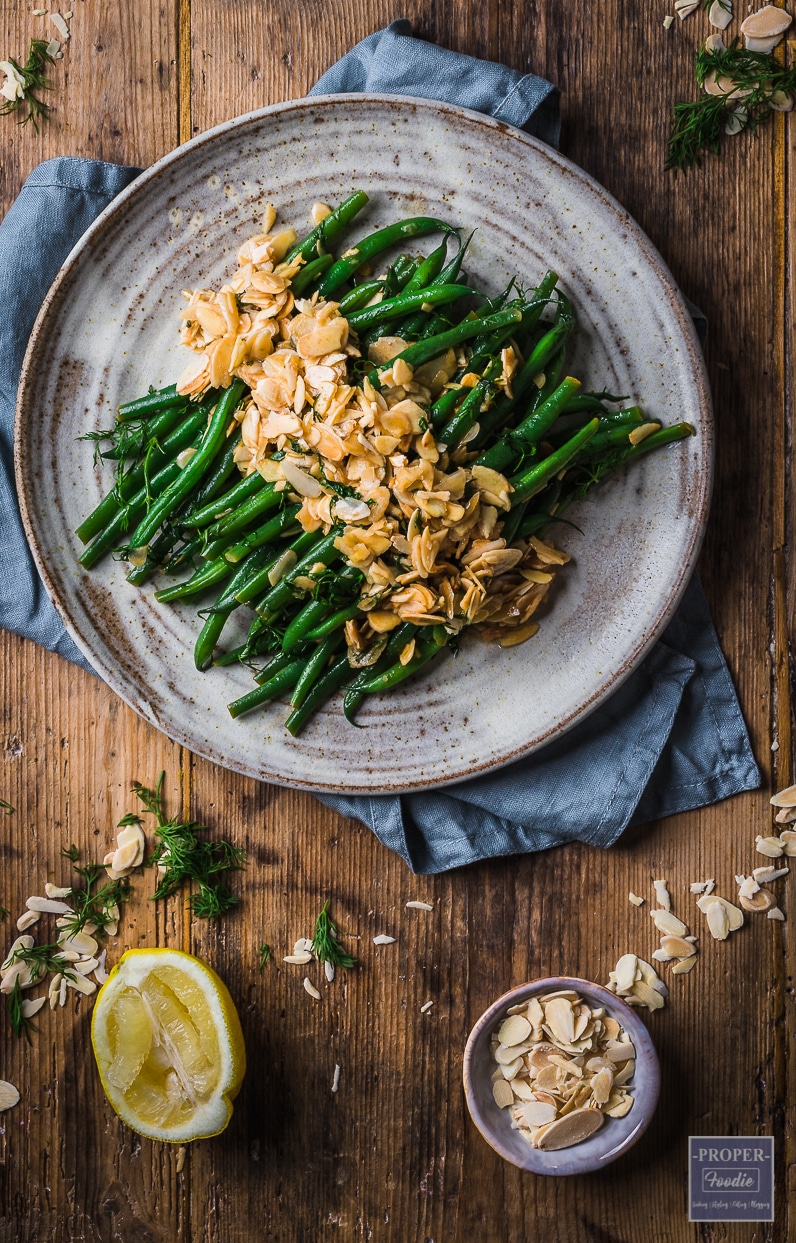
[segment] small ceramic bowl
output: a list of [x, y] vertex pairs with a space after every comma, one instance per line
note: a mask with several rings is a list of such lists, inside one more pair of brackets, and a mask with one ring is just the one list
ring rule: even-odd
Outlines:
[[[602, 986], [578, 978], [552, 977], [526, 983], [506, 993], [491, 1005], [474, 1026], [465, 1049], [463, 1072], [465, 1094], [472, 1119], [484, 1138], [499, 1155], [520, 1168], [537, 1174], [560, 1175], [582, 1174], [602, 1168], [628, 1150], [647, 1129], [656, 1108], [660, 1089], [660, 1069], [657, 1055], [646, 1027], [632, 1008]], [[571, 1147], [550, 1151], [534, 1148], [520, 1132], [512, 1129], [509, 1108], [498, 1108], [492, 1093], [492, 1075], [496, 1066], [490, 1047], [491, 1035], [511, 1007], [529, 1001], [533, 996], [572, 988], [591, 1006], [601, 1006], [620, 1023], [636, 1049], [635, 1073], [629, 1086], [634, 1099], [633, 1108], [622, 1118], [607, 1117], [602, 1127], [588, 1139]]]

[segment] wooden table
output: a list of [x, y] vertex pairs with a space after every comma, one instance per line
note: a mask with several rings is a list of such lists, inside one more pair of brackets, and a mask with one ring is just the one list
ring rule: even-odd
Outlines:
[[[794, 121], [779, 115], [758, 136], [729, 141], [722, 157], [679, 179], [662, 171], [670, 102], [693, 96], [692, 52], [707, 25], [702, 13], [664, 32], [661, 7], [586, 0], [425, 4], [410, 0], [401, 8], [423, 38], [550, 77], [563, 91], [563, 150], [613, 192], [639, 221], [711, 323], [707, 355], [718, 426], [717, 488], [700, 570], [764, 776], [764, 790], [629, 833], [609, 852], [572, 846], [531, 857], [492, 862], [436, 878], [415, 878], [359, 824], [342, 820], [309, 795], [257, 784], [190, 755], [142, 722], [98, 680], [27, 642], [3, 633], [1, 795], [18, 810], [3, 821], [1, 902], [15, 915], [48, 876], [67, 877], [61, 846], [76, 842], [86, 858], [101, 857], [129, 800], [129, 781], [153, 782], [165, 768], [168, 804], [222, 829], [250, 853], [241, 909], [216, 927], [191, 921], [178, 899], [155, 905], [140, 894], [125, 914], [117, 944], [182, 946], [210, 960], [229, 984], [244, 1025], [251, 1067], [227, 1134], [183, 1153], [136, 1138], [115, 1119], [102, 1094], [89, 1047], [89, 1006], [42, 1012], [30, 1046], [13, 1038], [3, 1023], [1, 1074], [21, 1087], [22, 1103], [0, 1119], [0, 1240], [205, 1241], [358, 1239], [400, 1243], [579, 1241], [783, 1240], [795, 1237], [794, 1186], [793, 953], [785, 926], [756, 917], [726, 944], [712, 941], [691, 905], [688, 882], [710, 876], [731, 896], [734, 873], [752, 869], [754, 835], [770, 831], [769, 793], [792, 780], [789, 624], [795, 598], [788, 496], [791, 423], [786, 399], [793, 384], [793, 266]], [[631, 1154], [600, 1175], [563, 1181], [523, 1175], [491, 1153], [468, 1119], [461, 1086], [462, 1052], [469, 1028], [488, 1003], [509, 986], [545, 973], [574, 973], [600, 980], [628, 947], [648, 955], [656, 943], [650, 921], [627, 902], [630, 888], [649, 898], [655, 876], [664, 876], [701, 939], [699, 967], [673, 985], [670, 1005], [650, 1019], [666, 1085], [655, 1123]], [[400, 14], [384, 0], [340, 0], [336, 3], [186, 0], [75, 0], [67, 55], [53, 72], [53, 117], [37, 134], [3, 119], [2, 206], [8, 208], [29, 171], [42, 159], [63, 153], [144, 166], [199, 132], [243, 111], [300, 95], [354, 42]], [[773, 1134], [776, 1142], [776, 1224], [689, 1226], [686, 1199], [688, 1134]], [[308, 930], [327, 896], [342, 930], [358, 938], [364, 965], [314, 1005], [279, 958]], [[20, 56], [47, 20], [5, 0], [1, 53]], [[370, 939], [385, 928], [400, 929], [399, 944], [375, 954]], [[278, 960], [260, 974], [256, 949], [265, 939]], [[433, 914], [403, 910], [416, 897], [434, 903]], [[342, 1067], [339, 1093], [330, 1093], [335, 1062]]]

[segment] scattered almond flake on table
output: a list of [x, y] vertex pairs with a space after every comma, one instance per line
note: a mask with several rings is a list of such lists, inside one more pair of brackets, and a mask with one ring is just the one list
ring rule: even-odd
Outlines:
[[373, 944], [379, 946], [383, 946], [396, 943], [396, 938], [390, 936], [385, 934], [379, 934], [373, 938]]
[[337, 1093], [339, 1089], [339, 1085], [341, 1072], [341, 1065], [336, 1063], [335, 1065], [331, 1089], [332, 1093]]
[[21, 1010], [24, 1018], [29, 1019], [39, 1012], [43, 1008], [47, 1001], [47, 997], [43, 996], [36, 999], [24, 999], [21, 1003]]
[[631, 891], [630, 890], [629, 897], [629, 901], [635, 906], [639, 907], [644, 904], [645, 899]]
[[674, 15], [666, 15], [663, 19], [663, 25], [665, 29], [669, 29], [672, 25], [674, 21]]
[[652, 881], [658, 903], [660, 908], [667, 912], [671, 912], [671, 898], [668, 889], [667, 881], [662, 879]]
[[61, 50], [61, 42], [56, 38], [52, 38], [47, 45], [45, 51], [48, 56], [57, 57]]
[[334, 964], [327, 960], [324, 963], [324, 969], [326, 978], [329, 983], [333, 982], [335, 975], [335, 969]]
[[293, 965], [305, 965], [311, 961], [312, 961], [312, 954], [307, 951], [304, 951], [289, 955], [283, 957], [283, 962]]
[[433, 904], [431, 904], [417, 900], [407, 901], [405, 905], [405, 909], [414, 909], [430, 911], [434, 910]]
[[767, 918], [774, 920], [782, 921], [786, 920], [784, 914], [778, 906], [773, 906], [767, 913]]
[[13, 1108], [20, 1101], [20, 1094], [17, 1088], [9, 1082], [4, 1080], [0, 1080], [0, 1112]]
[[311, 982], [308, 977], [305, 977], [303, 983], [303, 987], [308, 994], [316, 1000], [321, 1000], [321, 995], [317, 988]]
[[434, 1004], [434, 1000], [429, 1000], [420, 1007], [420, 1012], [425, 1013], [429, 1011]]
[[70, 39], [70, 34], [68, 26], [63, 16], [59, 12], [50, 13], [50, 21], [59, 33], [64, 41]]

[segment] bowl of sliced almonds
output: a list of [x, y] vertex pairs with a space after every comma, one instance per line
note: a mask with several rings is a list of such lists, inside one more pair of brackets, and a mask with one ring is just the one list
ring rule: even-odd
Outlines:
[[465, 1093], [470, 1114], [482, 1136], [498, 1154], [520, 1168], [539, 1174], [560, 1175], [581, 1174], [601, 1168], [627, 1151], [647, 1129], [656, 1108], [660, 1086], [659, 1061], [645, 1024], [631, 1007], [602, 986], [579, 978], [553, 977], [522, 984], [495, 1001], [475, 1024], [466, 1045], [463, 1072]]

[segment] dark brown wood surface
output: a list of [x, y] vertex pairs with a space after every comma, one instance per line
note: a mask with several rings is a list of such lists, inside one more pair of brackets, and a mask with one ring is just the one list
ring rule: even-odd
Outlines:
[[[353, 42], [405, 14], [424, 38], [547, 76], [562, 88], [563, 150], [616, 195], [653, 239], [685, 291], [710, 317], [708, 360], [717, 418], [717, 486], [700, 569], [764, 777], [764, 790], [631, 832], [609, 853], [573, 845], [533, 857], [491, 862], [437, 878], [416, 878], [359, 824], [342, 820], [308, 795], [259, 785], [190, 755], [143, 723], [95, 678], [3, 632], [0, 793], [17, 811], [2, 821], [0, 902], [16, 915], [47, 878], [67, 879], [61, 846], [76, 842], [85, 858], [101, 856], [129, 799], [129, 781], [151, 782], [165, 768], [169, 804], [218, 827], [250, 852], [241, 910], [214, 927], [190, 921], [177, 899], [155, 906], [140, 882], [113, 949], [158, 944], [191, 949], [211, 962], [231, 987], [245, 1029], [250, 1069], [228, 1132], [185, 1153], [140, 1140], [117, 1121], [102, 1095], [89, 1046], [89, 1008], [83, 1001], [41, 1016], [30, 1046], [0, 1028], [0, 1075], [21, 1087], [22, 1103], [0, 1117], [0, 1241], [79, 1240], [126, 1243], [371, 1240], [375, 1243], [684, 1242], [787, 1240], [794, 1237], [794, 969], [791, 927], [756, 918], [725, 944], [708, 938], [686, 892], [691, 881], [711, 876], [731, 895], [734, 873], [752, 869], [754, 835], [769, 832], [768, 794], [792, 778], [789, 643], [796, 597], [789, 504], [793, 373], [794, 120], [783, 116], [683, 178], [663, 173], [668, 104], [693, 95], [692, 53], [708, 22], [702, 13], [663, 31], [664, 6], [588, 0], [410, 0], [397, 12], [384, 0], [118, 0], [75, 0], [67, 55], [53, 72], [53, 115], [38, 134], [0, 119], [0, 207], [7, 209], [37, 162], [62, 153], [144, 166], [205, 128], [252, 108], [301, 95]], [[462, 1051], [469, 1029], [488, 1003], [512, 984], [557, 971], [603, 980], [619, 954], [630, 948], [649, 955], [656, 943], [648, 916], [627, 903], [630, 888], [649, 897], [652, 878], [663, 874], [701, 941], [698, 969], [673, 983], [670, 1005], [649, 1020], [665, 1076], [662, 1103], [649, 1133], [628, 1156], [599, 1175], [563, 1181], [523, 1175], [491, 1153], [468, 1119], [461, 1086]], [[686, 1203], [688, 1134], [774, 1134], [776, 1146], [776, 1222], [772, 1225], [688, 1225]], [[301, 973], [280, 964], [327, 897], [363, 964], [313, 1002], [301, 988]], [[4, 0], [0, 53], [20, 56], [47, 22], [26, 5]], [[263, 940], [275, 947], [275, 961], [261, 975], [256, 950]], [[375, 951], [373, 935], [400, 931], [398, 944]], [[414, 897], [434, 902], [431, 914], [403, 909]], [[330, 1093], [335, 1062], [342, 1067], [339, 1093]], [[796, 911], [786, 881], [781, 904]]]

